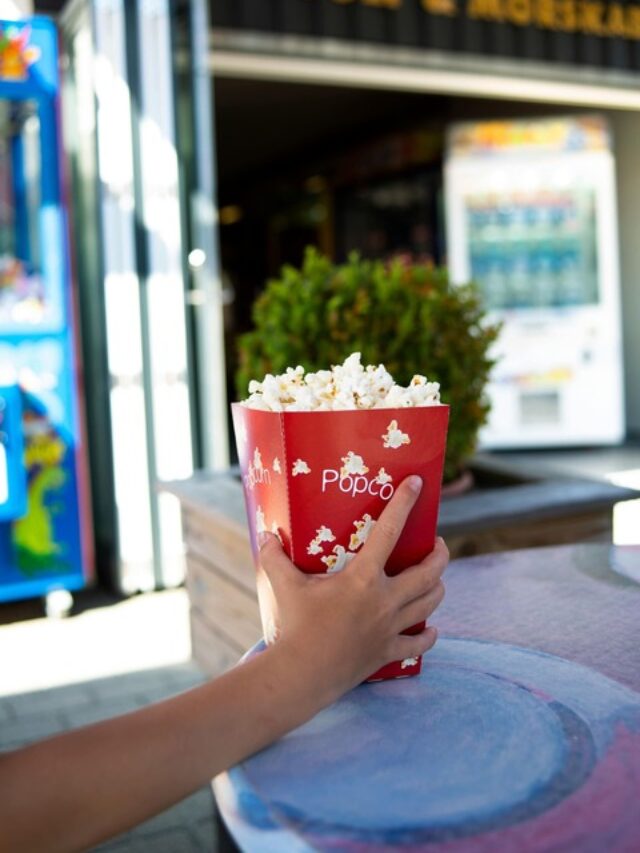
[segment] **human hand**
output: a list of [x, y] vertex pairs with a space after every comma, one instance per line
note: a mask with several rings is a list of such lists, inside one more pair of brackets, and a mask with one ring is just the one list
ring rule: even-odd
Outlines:
[[315, 673], [317, 684], [326, 688], [328, 703], [364, 680], [372, 673], [391, 661], [422, 655], [433, 646], [437, 638], [436, 629], [429, 627], [414, 636], [401, 635], [402, 631], [427, 619], [440, 604], [444, 596], [444, 586], [440, 578], [450, 558], [443, 539], [438, 539], [433, 552], [418, 564], [393, 577], [386, 576], [384, 568], [421, 490], [422, 482], [419, 477], [409, 477], [402, 483], [381, 515], [365, 545], [344, 571], [334, 575], [314, 575], [300, 572], [286, 556], [277, 538], [270, 534], [265, 535], [260, 552], [258, 582], [260, 597], [269, 596], [277, 628], [278, 648], [291, 655], [297, 669], [310, 668]]

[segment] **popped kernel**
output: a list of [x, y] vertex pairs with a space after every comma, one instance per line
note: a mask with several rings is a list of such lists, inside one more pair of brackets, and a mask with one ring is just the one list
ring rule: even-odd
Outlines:
[[249, 383], [249, 397], [242, 403], [250, 408], [277, 412], [286, 411], [324, 411], [406, 407], [440, 405], [439, 383], [429, 381], [423, 375], [415, 375], [406, 388], [395, 383], [392, 377], [383, 365], [361, 365], [361, 353], [354, 352], [340, 365], [335, 365], [329, 370], [306, 373], [303, 367], [289, 368], [282, 375], [267, 374], [261, 382], [253, 380]]
[[397, 449], [404, 445], [410, 444], [411, 440], [408, 434], [399, 429], [397, 420], [393, 419], [387, 427], [387, 432], [382, 436], [385, 448]]
[[349, 451], [346, 456], [341, 458], [343, 465], [340, 471], [340, 476], [344, 478], [351, 475], [365, 475], [370, 470], [364, 463], [363, 458], [352, 451]]
[[358, 520], [353, 523], [356, 529], [355, 533], [351, 535], [350, 539], [349, 548], [352, 552], [358, 550], [367, 540], [376, 522], [371, 516], [370, 514], [366, 513], [361, 520]]
[[345, 548], [340, 545], [336, 545], [333, 550], [333, 554], [321, 558], [321, 560], [327, 567], [327, 574], [332, 573], [336, 573], [343, 570], [356, 556], [356, 554], [347, 552]]
[[311, 470], [305, 460], [298, 459], [293, 463], [292, 470], [292, 476], [294, 477], [303, 474], [310, 474]]

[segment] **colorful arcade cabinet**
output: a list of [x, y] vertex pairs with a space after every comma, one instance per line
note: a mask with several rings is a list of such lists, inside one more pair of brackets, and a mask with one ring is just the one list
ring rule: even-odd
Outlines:
[[88, 501], [80, 425], [80, 399], [76, 373], [77, 359], [65, 215], [62, 204], [58, 107], [59, 86], [56, 31], [50, 20], [36, 18], [22, 22], [0, 22], [0, 601], [47, 595], [57, 589], [76, 590], [84, 586], [91, 571], [88, 529]]

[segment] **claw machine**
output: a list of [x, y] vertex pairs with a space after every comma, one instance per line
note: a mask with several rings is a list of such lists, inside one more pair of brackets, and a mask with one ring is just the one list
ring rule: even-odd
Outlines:
[[488, 388], [492, 407], [489, 421], [479, 437], [482, 446], [497, 449], [615, 444], [625, 438], [615, 165], [610, 130], [604, 117], [596, 115], [516, 121], [494, 121], [454, 126], [449, 135], [445, 176], [448, 258], [454, 282], [476, 281], [491, 320], [500, 320], [502, 329], [493, 354], [497, 361]]
[[88, 534], [89, 509], [80, 422], [81, 401], [77, 377], [77, 352], [65, 214], [62, 199], [58, 104], [59, 86], [57, 40], [54, 25], [47, 19], [34, 18], [23, 22], [0, 22], [0, 601], [50, 595], [53, 591], [82, 589], [89, 578], [92, 564]]

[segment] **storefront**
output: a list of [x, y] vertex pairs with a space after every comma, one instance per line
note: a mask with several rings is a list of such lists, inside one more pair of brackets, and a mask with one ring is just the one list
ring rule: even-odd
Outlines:
[[640, 193], [636, 140], [640, 135], [640, 5], [570, 0], [233, 0], [137, 3], [120, 0], [42, 0], [35, 10], [58, 15], [63, 50], [65, 127], [73, 205], [72, 231], [84, 345], [84, 367], [92, 389], [86, 400], [98, 562], [126, 590], [179, 583], [184, 565], [178, 507], [170, 496], [158, 494], [156, 482], [189, 476], [195, 468], [227, 466], [230, 454], [227, 414], [232, 388], [234, 339], [248, 324], [253, 297], [283, 262], [299, 262], [305, 246], [313, 243], [339, 260], [355, 249], [374, 257], [402, 256], [441, 264], [450, 261], [444, 170], [449, 130], [460, 122], [602, 115], [612, 131], [618, 240], [612, 236], [609, 247], [619, 268], [626, 407], [622, 424], [627, 433], [640, 432], [640, 390], [634, 368], [640, 361], [635, 319], [640, 315], [640, 242], [636, 238]]
[[[533, 430], [541, 445], [613, 443], [640, 429], [640, 394], [633, 368], [640, 360], [633, 319], [640, 314], [640, 257], [634, 235], [639, 183], [633, 139], [639, 130], [640, 7], [633, 4], [516, 0], [274, 0], [270, 2], [211, 2], [210, 61], [215, 85], [222, 261], [230, 290], [235, 291], [234, 334], [249, 323], [248, 306], [264, 280], [286, 261], [299, 263], [305, 243], [315, 243], [340, 260], [352, 249], [374, 257], [400, 256], [450, 264], [453, 242], [443, 186], [448, 134], [461, 123], [476, 122], [494, 136], [533, 132], [549, 117], [578, 128], [583, 118], [602, 117], [613, 156], [606, 194], [609, 199], [594, 217], [607, 231], [589, 263], [598, 268], [599, 285], [579, 298], [568, 281], [578, 268], [570, 246], [545, 255], [544, 238], [525, 260], [534, 269], [528, 288], [537, 287], [536, 302], [551, 278], [575, 292], [549, 298], [560, 324], [549, 323], [548, 311], [540, 338], [561, 339], [568, 328], [579, 326], [577, 301], [592, 305], [583, 324], [584, 340], [569, 336], [585, 365], [606, 351], [611, 357], [608, 369], [584, 374], [583, 397], [594, 386], [616, 387], [605, 406], [618, 413], [598, 432], [580, 434], [580, 428]], [[561, 383], [583, 367], [548, 365], [543, 381], [523, 366], [517, 381], [540, 386], [540, 394], [526, 393], [521, 408], [532, 421], [557, 418], [559, 407], [576, 409], [578, 396], [558, 394], [550, 385]], [[493, 446], [516, 446], [521, 437], [506, 440], [503, 434]], [[593, 347], [586, 340], [606, 328], [600, 343]], [[464, 276], [483, 277], [468, 265]], [[607, 303], [606, 318], [593, 307]], [[513, 303], [509, 317], [526, 304]], [[567, 150], [576, 145], [568, 129]]]

